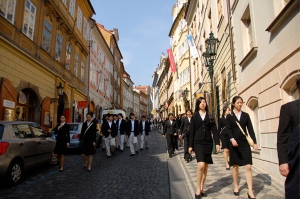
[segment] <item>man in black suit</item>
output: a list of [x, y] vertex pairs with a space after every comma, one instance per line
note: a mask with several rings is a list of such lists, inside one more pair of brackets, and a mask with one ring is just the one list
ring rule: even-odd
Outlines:
[[135, 117], [133, 113], [130, 113], [130, 120], [127, 121], [127, 135], [130, 148], [131, 152], [131, 155], [129, 156], [135, 156], [133, 155], [138, 154], [138, 148], [137, 137], [139, 134], [139, 124], [137, 120], [135, 120]]
[[145, 143], [145, 148], [148, 149], [148, 136], [150, 133], [150, 125], [149, 121], [146, 121], [146, 119], [144, 115], [141, 118], [140, 127], [139, 125], [139, 130], [141, 137], [141, 145], [140, 150], [143, 150], [144, 146]]
[[119, 113], [118, 116], [117, 124], [118, 134], [118, 139], [119, 149], [122, 153], [124, 149], [124, 140], [126, 129], [126, 122], [123, 118], [123, 117], [122, 113]]
[[115, 123], [114, 125], [113, 116], [114, 115], [108, 114], [108, 120], [102, 124], [102, 128], [101, 128], [105, 141], [105, 146], [108, 159], [110, 156], [111, 158], [111, 153], [114, 154], [115, 147], [116, 143], [115, 144], [115, 139], [117, 135], [117, 129]]
[[186, 162], [187, 162], [191, 161], [192, 157], [188, 150], [189, 145], [189, 141], [190, 125], [192, 116], [192, 112], [191, 110], [187, 110], [186, 115], [186, 117], [183, 117], [181, 122], [180, 131], [180, 138], [183, 139], [184, 139], [184, 158]]
[[[300, 185], [299, 183], [300, 173], [299, 165], [300, 157], [299, 149], [300, 141], [299, 137], [300, 131], [300, 99], [287, 103], [281, 106], [280, 114], [279, 119], [279, 124], [277, 138], [277, 147], [279, 162], [279, 170], [281, 174], [286, 177], [285, 186], [285, 195], [286, 199], [295, 198], [300, 198], [300, 193], [299, 189]], [[296, 81], [296, 86], [300, 95], [300, 74]]]
[[176, 136], [177, 136], [178, 127], [176, 121], [174, 119], [173, 113], [170, 113], [168, 114], [169, 120], [165, 122], [165, 124], [163, 132], [163, 136], [167, 138], [167, 143], [169, 156], [171, 159], [174, 154], [175, 148], [175, 143], [177, 140]]

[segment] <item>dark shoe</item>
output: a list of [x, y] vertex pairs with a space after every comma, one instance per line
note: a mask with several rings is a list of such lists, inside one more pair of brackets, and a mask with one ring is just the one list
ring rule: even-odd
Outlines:
[[123, 152], [123, 150], [118, 150], [121, 152]]
[[110, 158], [112, 156], [107, 156], [107, 158]]
[[250, 193], [247, 193], [248, 197], [248, 198], [253, 199], [257, 199], [255, 198], [251, 198], [249, 194]]
[[172, 155], [169, 155], [169, 158], [172, 158]]
[[201, 199], [201, 194], [199, 195], [195, 194], [195, 199]]
[[138, 149], [141, 150], [143, 150], [143, 148]]
[[130, 156], [135, 156], [135, 154], [130, 154]]
[[92, 169], [88, 169], [88, 172], [92, 171], [90, 170]]
[[239, 190], [238, 192], [234, 192], [233, 190], [233, 192], [235, 196], [239, 196]]
[[136, 151], [137, 156], [138, 155], [138, 151]]
[[62, 172], [65, 170], [63, 169], [58, 170], [61, 172]]
[[145, 148], [148, 149], [148, 147]]
[[105, 151], [105, 148], [102, 148], [102, 151]]
[[205, 192], [201, 192], [201, 196], [206, 197], [207, 197], [207, 194]]

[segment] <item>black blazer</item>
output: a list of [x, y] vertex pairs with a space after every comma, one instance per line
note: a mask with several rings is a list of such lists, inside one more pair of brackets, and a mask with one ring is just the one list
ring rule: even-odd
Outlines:
[[289, 139], [290, 135], [290, 134], [300, 123], [300, 99], [285, 104], [281, 106], [280, 114], [279, 119], [279, 124], [277, 138], [277, 148], [279, 161], [279, 165], [286, 163], [288, 163], [288, 158], [287, 147], [288, 149], [287, 143]]
[[196, 112], [192, 118], [190, 126], [190, 132], [189, 143], [189, 147], [194, 147], [194, 140], [203, 140], [212, 141], [212, 134], [213, 132], [213, 137], [215, 141], [215, 145], [219, 145], [219, 136], [215, 122], [213, 118], [210, 118], [209, 114], [207, 112], [203, 121], [202, 119], [199, 112]]
[[[139, 124], [138, 120], [134, 120], [134, 136], [138, 136], [139, 134]], [[127, 130], [126, 132], [129, 137], [131, 133], [132, 125], [131, 120], [128, 120], [127, 123]]]
[[163, 135], [167, 134], [174, 135], [176, 133], [177, 135], [178, 127], [177, 123], [174, 119], [172, 122], [172, 126], [170, 120], [169, 120], [167, 121], [166, 121], [164, 126]]
[[61, 124], [57, 124], [57, 125], [54, 129], [54, 134], [57, 135], [56, 140], [57, 142], [70, 143], [70, 127], [66, 122], [60, 130], [58, 130], [58, 128], [60, 125]]
[[[87, 122], [88, 121], [84, 122], [82, 126], [81, 133], [79, 141], [86, 143], [91, 143], [96, 142], [96, 135], [97, 129], [97, 125], [96, 123], [92, 121], [90, 124], [91, 126], [89, 128], [88, 127]], [[88, 130], [86, 131], [87, 128], [88, 128]], [[85, 134], [85, 130], [86, 132]]]
[[[150, 123], [147, 121], [145, 121], [145, 135], [149, 135], [150, 129]], [[139, 129], [139, 131], [142, 135], [143, 129], [143, 121], [141, 121], [140, 124]]]
[[228, 134], [227, 132], [227, 128], [226, 124], [227, 126], [226, 118], [224, 117], [220, 118], [219, 119], [219, 124], [218, 133], [223, 135], [227, 135]]
[[[188, 134], [190, 133], [190, 123], [188, 119], [188, 117], [184, 117], [184, 119], [183, 117], [181, 121], [180, 132], [182, 136], [183, 133]], [[191, 120], [193, 118], [190, 118], [190, 122]]]
[[[108, 120], [106, 123], [105, 121], [102, 125], [102, 133], [106, 139], [109, 135], [110, 133], [112, 138], [113, 136], [113, 138], [117, 136], [117, 135], [118, 134], [116, 125], [113, 120], [110, 128], [109, 123]], [[108, 130], [110, 130], [113, 132], [108, 132]]]
[[[123, 135], [126, 133], [126, 122], [123, 118], [121, 121], [120, 128], [120, 134]], [[118, 127], [119, 129], [119, 124], [120, 120], [118, 118], [117, 123], [117, 130], [119, 130]]]
[[[242, 111], [240, 121], [238, 121], [238, 120], [234, 113], [227, 115], [226, 120], [227, 131], [229, 139], [233, 138], [236, 140], [243, 139], [241, 140], [246, 140], [246, 138], [236, 123], [237, 122], [238, 122], [246, 134], [250, 136], [255, 144], [257, 143], [254, 131], [250, 117], [248, 113]], [[248, 133], [247, 131], [248, 129]]]

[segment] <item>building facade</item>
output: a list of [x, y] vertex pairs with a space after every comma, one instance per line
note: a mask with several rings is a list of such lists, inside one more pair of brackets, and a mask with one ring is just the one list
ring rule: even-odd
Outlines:
[[128, 74], [125, 70], [123, 74], [124, 88], [124, 100], [123, 100], [125, 112], [126, 112], [126, 116], [129, 117], [130, 113], [132, 113], [135, 111], [133, 110], [134, 104], [134, 94], [133, 87], [134, 89], [134, 84], [131, 79], [129, 74]]
[[141, 117], [140, 112], [140, 91], [134, 88], [136, 87], [134, 85], [133, 90], [133, 112], [136, 118], [139, 119]]
[[[86, 20], [89, 20], [95, 12], [90, 1], [79, 1], [71, 0], [67, 2], [58, 0], [27, 0], [23, 1], [11, 0], [3, 0], [0, 17], [1, 30], [0, 35], [0, 42], [1, 64], [0, 70], [1, 84], [1, 93], [0, 120], [27, 120], [37, 122], [46, 130], [52, 128], [59, 120], [60, 115], [65, 114], [68, 121], [75, 121], [74, 109], [77, 105], [76, 101], [86, 100], [87, 92], [87, 71], [88, 39], [87, 35], [88, 27], [84, 25]], [[58, 88], [62, 88], [62, 92], [58, 93]]]
[[138, 85], [140, 86], [135, 86], [135, 90], [136, 89], [140, 91], [140, 116], [146, 116], [144, 117], [148, 118], [148, 107], [149, 99], [148, 101], [149, 97], [148, 93], [149, 91], [149, 87], [147, 86], [142, 86]]

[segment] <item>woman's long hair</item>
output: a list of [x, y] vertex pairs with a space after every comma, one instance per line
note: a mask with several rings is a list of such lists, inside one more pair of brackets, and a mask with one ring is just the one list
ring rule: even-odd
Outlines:
[[225, 114], [227, 110], [229, 107], [227, 106], [225, 106], [223, 107], [222, 118], [225, 117]]
[[238, 96], [235, 96], [232, 100], [231, 107], [231, 111], [233, 114], [234, 106], [235, 102], [239, 99], [241, 99], [243, 101], [242, 97]]
[[209, 115], [209, 111], [207, 102], [205, 98], [201, 97], [199, 97], [196, 102], [194, 114], [198, 113], [200, 109], [199, 106], [202, 100], [205, 100], [206, 105], [205, 110]]

